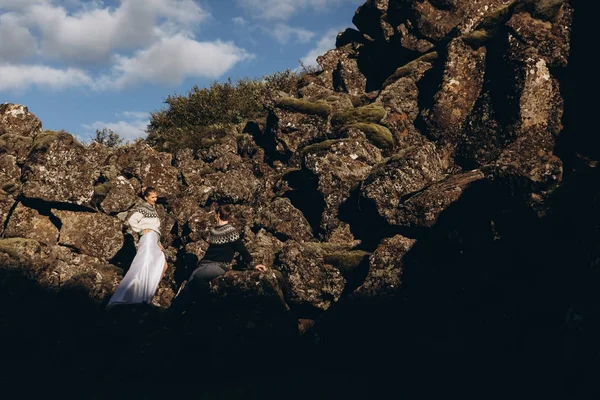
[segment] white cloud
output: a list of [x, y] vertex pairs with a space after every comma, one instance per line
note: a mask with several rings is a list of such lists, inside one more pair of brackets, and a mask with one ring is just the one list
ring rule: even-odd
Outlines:
[[232, 22], [236, 25], [240, 26], [244, 26], [248, 23], [247, 22], [243, 17], [238, 16], [233, 18], [232, 17]]
[[[67, 62], [89, 63], [108, 62], [114, 51], [135, 49], [152, 43], [165, 35], [182, 34], [191, 35], [191, 31], [210, 15], [193, 0], [122, 0], [117, 8], [106, 7], [102, 1], [78, 2], [76, 9], [69, 9], [46, 0], [7, 0], [0, 0], [0, 7], [14, 10], [19, 19], [21, 29], [39, 32], [40, 50], [44, 56]], [[14, 34], [7, 37], [3, 36], [3, 40], [14, 41]]]
[[279, 43], [284, 44], [288, 43], [293, 36], [296, 36], [296, 41], [302, 43], [306, 43], [310, 41], [316, 33], [310, 31], [303, 28], [297, 28], [293, 27], [283, 24], [278, 24], [269, 32]]
[[138, 138], [147, 136], [146, 130], [149, 123], [149, 113], [133, 112], [125, 112], [121, 114], [126, 118], [115, 122], [96, 121], [90, 124], [86, 124], [82, 125], [88, 137], [93, 136], [96, 130], [108, 129], [113, 131], [119, 135], [123, 139], [127, 141], [132, 141]]
[[219, 78], [238, 62], [254, 57], [231, 42], [199, 42], [182, 35], [177, 35], [173, 37], [164, 38], [146, 49], [136, 52], [132, 57], [118, 56], [113, 71], [113, 75], [103, 77], [98, 83], [98, 89], [114, 88], [121, 88], [143, 82], [157, 82], [169, 85], [179, 84], [187, 77]]
[[18, 62], [31, 57], [37, 53], [37, 39], [30, 33], [28, 29], [21, 25], [20, 17], [13, 13], [0, 14], [0, 45], [0, 59], [9, 62]]
[[340, 30], [338, 29], [329, 29], [324, 35], [316, 44], [316, 47], [309, 51], [305, 56], [301, 58], [302, 63], [306, 66], [318, 66], [316, 59], [319, 56], [325, 54], [329, 50], [335, 48], [335, 44], [337, 36]]
[[127, 118], [131, 118], [144, 119], [144, 118], [148, 119], [149, 115], [149, 113], [147, 112], [127, 111], [124, 112], [116, 115], [119, 116], [123, 116]]
[[74, 68], [59, 69], [46, 66], [32, 65], [0, 65], [0, 91], [24, 91], [35, 85], [45, 89], [60, 90], [68, 87], [89, 86], [93, 84], [92, 78], [84, 71]]
[[353, 3], [357, 4], [364, 3], [364, 0], [237, 0], [238, 4], [254, 16], [262, 19], [273, 20], [286, 20], [299, 11], [307, 8], [311, 8], [318, 11], [324, 10], [328, 7], [342, 3]]

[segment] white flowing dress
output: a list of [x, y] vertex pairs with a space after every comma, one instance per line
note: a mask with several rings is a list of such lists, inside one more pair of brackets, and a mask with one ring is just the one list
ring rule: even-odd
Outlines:
[[144, 204], [129, 218], [129, 223], [133, 230], [138, 233], [145, 229], [150, 229], [150, 232], [143, 234], [139, 241], [137, 252], [128, 271], [108, 303], [107, 308], [120, 304], [151, 303], [158, 286], [160, 282], [165, 261], [165, 256], [158, 245], [160, 237], [159, 231], [160, 223], [158, 216], [152, 207]]

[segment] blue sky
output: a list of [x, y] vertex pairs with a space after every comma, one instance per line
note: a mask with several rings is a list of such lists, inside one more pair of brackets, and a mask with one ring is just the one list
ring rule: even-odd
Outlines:
[[85, 140], [98, 129], [108, 127], [129, 140], [143, 136], [149, 112], [164, 108], [163, 101], [169, 94], [186, 94], [193, 85], [206, 86], [215, 80], [223, 81], [229, 78], [258, 77], [278, 71], [298, 68], [300, 59], [307, 65], [315, 65], [315, 57], [334, 47], [336, 33], [350, 26], [355, 11], [363, 0], [50, 0], [0, 0], [0, 103], [9, 102], [23, 104], [41, 120], [45, 129], [63, 129]]

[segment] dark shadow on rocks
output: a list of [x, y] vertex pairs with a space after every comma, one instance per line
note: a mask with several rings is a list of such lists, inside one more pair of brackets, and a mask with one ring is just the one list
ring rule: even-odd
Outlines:
[[130, 234], [124, 232], [124, 240], [123, 245], [113, 258], [109, 260], [110, 263], [119, 267], [123, 269], [125, 274], [130, 266], [137, 252], [133, 236]]
[[289, 185], [293, 190], [284, 193], [284, 197], [288, 198], [294, 207], [300, 210], [310, 225], [315, 236], [322, 234], [321, 222], [322, 214], [325, 208], [325, 203], [324, 196], [318, 190], [318, 177], [309, 171], [303, 169], [288, 173], [285, 178]]
[[360, 196], [360, 186], [356, 186], [352, 191], [348, 199], [339, 207], [339, 219], [349, 224], [352, 233], [356, 239], [361, 240], [361, 244], [356, 249], [370, 252], [374, 251], [380, 243], [382, 239], [399, 234], [412, 238], [420, 237], [420, 229], [404, 228], [390, 225], [378, 212], [376, 206], [372, 200]]

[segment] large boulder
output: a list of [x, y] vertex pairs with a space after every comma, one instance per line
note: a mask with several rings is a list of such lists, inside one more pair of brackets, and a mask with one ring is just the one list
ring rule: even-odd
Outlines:
[[158, 192], [159, 197], [168, 197], [177, 194], [180, 189], [178, 178], [178, 169], [172, 166], [173, 158], [171, 154], [156, 151], [144, 142], [139, 142], [130, 146], [125, 146], [117, 151], [115, 161], [122, 173], [136, 177], [141, 182], [143, 186], [150, 186], [155, 188]]
[[124, 237], [122, 231], [123, 226], [121, 220], [100, 213], [82, 212], [77, 212], [53, 209], [51, 213], [60, 220], [61, 224], [59, 244], [61, 245], [73, 247], [85, 254], [105, 260], [109, 260], [113, 258], [122, 247], [124, 242]]
[[36, 136], [23, 170], [22, 180], [23, 184], [22, 193], [25, 198], [38, 199], [50, 202], [70, 203], [80, 205], [90, 205], [94, 192], [93, 186], [98, 166], [90, 160], [91, 155], [84, 146], [75, 140], [72, 135], [65, 132], [46, 131]]
[[14, 206], [16, 202], [13, 196], [0, 188], [0, 235], [3, 235], [5, 225], [10, 213]]
[[241, 168], [223, 172], [218, 172], [205, 176], [204, 183], [206, 187], [211, 189], [210, 194], [210, 199], [218, 203], [252, 204], [256, 191], [259, 187], [259, 180], [254, 176], [253, 171], [246, 168]]
[[417, 147], [411, 147], [400, 152], [372, 170], [370, 175], [361, 186], [361, 196], [373, 201], [378, 212], [389, 224], [396, 225], [401, 223], [398, 219], [397, 209], [404, 200], [405, 196], [418, 191], [443, 178], [447, 167], [447, 161], [432, 143]]
[[301, 307], [309, 307], [323, 311], [328, 308], [340, 298], [345, 285], [345, 280], [339, 270], [324, 263], [322, 250], [315, 246], [288, 241], [279, 255], [277, 268], [283, 275], [286, 286], [286, 297], [288, 304]]
[[130, 181], [121, 175], [114, 179], [99, 186], [95, 186], [95, 192], [103, 191], [106, 193], [100, 204], [103, 211], [108, 214], [114, 214], [125, 211], [131, 208], [138, 198], [136, 195], [136, 190]]
[[454, 175], [434, 184], [421, 191], [400, 204], [397, 211], [395, 220], [399, 226], [412, 227], [416, 227], [420, 228], [433, 226], [441, 213], [447, 209], [451, 204], [458, 200], [464, 191], [473, 183], [484, 178], [484, 174], [478, 170]]
[[333, 233], [340, 225], [338, 214], [339, 207], [350, 195], [351, 189], [358, 183], [364, 180], [369, 174], [373, 166], [382, 162], [383, 158], [379, 149], [363, 137], [358, 137], [354, 139], [344, 139], [328, 141], [309, 146], [303, 150], [304, 155], [303, 166], [318, 178], [318, 190], [323, 196], [325, 203], [325, 208], [322, 214], [321, 228], [326, 232], [326, 236], [330, 239]]
[[29, 112], [28, 108], [22, 105], [7, 103], [0, 104], [0, 137], [6, 133], [14, 135], [29, 137], [33, 138], [42, 131], [42, 123], [36, 116]]
[[11, 238], [26, 238], [35, 240], [48, 246], [56, 245], [59, 235], [59, 230], [52, 222], [48, 216], [42, 215], [36, 210], [25, 206], [20, 202], [14, 209], [9, 220], [4, 233], [4, 237]]
[[323, 55], [316, 58], [323, 71], [320, 75], [323, 81], [322, 85], [337, 92], [344, 92], [353, 95], [360, 95], [365, 93], [367, 81], [366, 78], [359, 68], [358, 63], [358, 55], [363, 45], [358, 43], [353, 43], [328, 51]]
[[270, 203], [263, 206], [259, 206], [256, 212], [256, 218], [255, 225], [265, 229], [273, 234], [286, 240], [291, 239], [299, 242], [311, 240], [313, 236], [311, 227], [301, 211], [294, 207], [288, 198], [277, 198]]
[[18, 135], [9, 133], [0, 136], [0, 154], [5, 153], [16, 157], [17, 163], [22, 164], [24, 163], [30, 150], [33, 140], [31, 137]]
[[419, 92], [417, 84], [425, 74], [428, 71], [432, 68], [434, 62], [438, 57], [437, 53], [432, 52], [418, 58], [399, 68], [384, 82], [383, 87], [377, 98], [377, 102], [381, 103], [386, 113], [383, 122], [389, 128], [393, 135], [395, 143], [399, 148], [403, 148], [409, 145], [414, 145], [423, 141], [423, 136], [415, 130], [414, 123], [419, 114]]
[[367, 301], [379, 300], [383, 301], [400, 294], [401, 278], [403, 263], [403, 258], [417, 241], [400, 235], [396, 236], [384, 239], [369, 259], [369, 271], [363, 283], [354, 291], [348, 296], [353, 300], [369, 300]]
[[561, 2], [562, 4], [551, 21], [534, 18], [531, 14], [524, 10], [514, 13], [507, 24], [511, 29], [511, 33], [517, 37], [522, 42], [537, 49], [540, 55], [550, 67], [566, 67], [570, 51], [570, 34], [573, 15], [573, 10], [568, 2]]
[[21, 169], [17, 165], [16, 159], [14, 156], [6, 154], [0, 154], [0, 188], [4, 187], [11, 184], [13, 185], [17, 184], [21, 175]]
[[485, 47], [474, 50], [461, 39], [457, 38], [450, 42], [448, 49], [448, 55], [445, 67], [444, 76], [440, 90], [434, 97], [434, 104], [431, 112], [425, 114], [426, 121], [428, 122], [429, 134], [435, 138], [441, 138], [446, 143], [455, 146], [458, 139], [464, 131], [465, 123], [473, 108], [481, 92], [485, 71], [485, 62], [486, 56]]
[[267, 128], [274, 137], [276, 146], [275, 150], [281, 154], [290, 157], [301, 148], [310, 143], [326, 139], [326, 135], [328, 130], [328, 118], [332, 110], [331, 105], [322, 100], [316, 101], [311, 101], [306, 99], [280, 98], [275, 103], [274, 107], [271, 111], [271, 115], [269, 119]]

